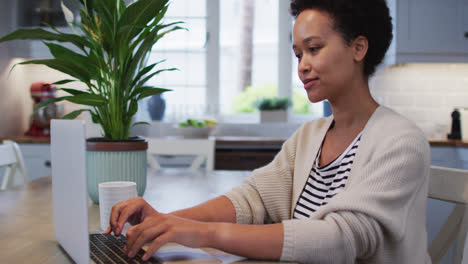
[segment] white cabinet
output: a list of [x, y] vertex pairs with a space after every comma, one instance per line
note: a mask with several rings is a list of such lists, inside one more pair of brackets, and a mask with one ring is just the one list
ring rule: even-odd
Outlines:
[[413, 62], [468, 62], [468, 0], [388, 0], [389, 5], [394, 24], [394, 39], [385, 60], [387, 64], [391, 64]]
[[52, 175], [51, 166], [50, 148], [50, 144], [32, 144], [21, 143], [19, 146], [21, 150], [23, 156], [26, 169], [28, 175], [30, 180], [34, 180], [39, 178], [48, 176]]

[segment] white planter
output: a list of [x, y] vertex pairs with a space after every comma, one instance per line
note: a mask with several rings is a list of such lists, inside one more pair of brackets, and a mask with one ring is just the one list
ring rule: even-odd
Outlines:
[[288, 114], [286, 110], [262, 110], [264, 111], [260, 111], [260, 119], [262, 123], [269, 122], [287, 122], [288, 116]]

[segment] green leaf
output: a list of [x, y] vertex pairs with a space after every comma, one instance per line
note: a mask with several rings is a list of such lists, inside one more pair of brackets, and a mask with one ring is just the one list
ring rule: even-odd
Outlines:
[[75, 82], [78, 80], [68, 79], [63, 79], [65, 80], [61, 80], [53, 83], [50, 85], [61, 85], [73, 82]]
[[90, 94], [84, 91], [74, 89], [66, 88], [60, 88], [56, 90], [62, 90], [72, 95], [86, 94]]
[[0, 37], [0, 42], [3, 42], [13, 40], [22, 40], [29, 39], [53, 41], [68, 42], [73, 44], [81, 49], [84, 49], [84, 47], [89, 47], [89, 42], [84, 38], [82, 36], [70, 34], [63, 34], [65, 33], [58, 34], [48, 31], [41, 29], [19, 29], [15, 31], [1, 38]]
[[107, 103], [107, 101], [100, 95], [95, 94], [91, 94], [87, 93], [89, 94], [80, 94], [66, 97], [65, 100], [77, 104], [93, 106], [101, 106]]
[[176, 68], [171, 68], [169, 69], [165, 69], [159, 70], [147, 76], [143, 79], [137, 84], [135, 85], [136, 89], [134, 90], [138, 90], [138, 88], [142, 87], [146, 82], [154, 76], [162, 72], [167, 71], [172, 71], [179, 70]]
[[50, 68], [57, 70], [74, 77], [85, 83], [89, 83], [91, 77], [87, 71], [82, 69], [71, 63], [67, 60], [63, 59], [46, 59], [44, 60], [34, 60], [26, 61], [19, 63], [20, 65], [33, 64], [44, 65], [49, 67]]
[[45, 88], [49, 88], [51, 86], [56, 85], [60, 85], [73, 82], [77, 81], [78, 80], [63, 79], [65, 80], [61, 80], [53, 83], [48, 84]]
[[137, 100], [131, 100], [130, 103], [128, 112], [128, 116], [129, 118], [133, 116], [137, 111], [138, 109], [138, 105]]
[[137, 100], [141, 100], [142, 99], [153, 95], [162, 93], [167, 91], [171, 91], [170, 89], [158, 88], [151, 87], [145, 86], [147, 87], [142, 87], [134, 91], [135, 95], [138, 95]]
[[73, 65], [73, 67], [78, 68], [82, 71], [87, 72], [89, 79], [95, 79], [94, 75], [99, 71], [96, 65], [95, 61], [93, 61], [88, 57], [76, 53], [71, 50], [59, 45], [52, 43], [45, 43], [48, 47], [51, 53], [56, 59], [64, 61], [68, 61], [69, 65]]
[[34, 113], [38, 111], [39, 109], [52, 103], [53, 103], [65, 100], [69, 96], [63, 96], [65, 97], [52, 98], [42, 102], [37, 105], [33, 112]]
[[148, 66], [147, 66], [138, 72], [137, 76], [134, 77], [134, 80], [138, 80], [137, 81], [144, 75], [149, 72], [157, 65], [167, 60], [161, 60], [161, 61], [154, 63]]
[[[159, 34], [159, 30], [173, 24], [179, 23], [180, 22], [176, 22], [166, 25], [160, 25], [158, 26], [154, 29], [146, 36], [144, 40], [138, 48], [133, 58], [133, 61], [130, 67], [130, 71], [133, 71], [145, 56], [145, 54], [149, 53], [156, 42], [170, 32], [183, 28], [177, 27], [175, 27], [164, 32]], [[136, 46], [132, 46], [132, 48], [136, 48]]]
[[132, 123], [134, 124], [130, 127], [134, 127], [134, 126], [143, 124], [146, 125], [151, 125], [147, 122], [135, 122], [137, 123]]
[[76, 110], [69, 113], [62, 117], [62, 119], [74, 119], [79, 116], [82, 112], [89, 111], [91, 110], [87, 109], [79, 109], [81, 110]]
[[131, 25], [140, 26], [140, 28], [134, 27], [129, 33], [127, 37], [128, 39], [132, 39], [141, 31], [141, 27], [145, 27], [155, 17], [156, 13], [161, 11], [161, 10], [168, 2], [168, 0], [140, 0], [129, 5], [125, 11], [120, 19], [118, 28], [121, 28], [126, 25]]
[[92, 122], [96, 124], [102, 123], [100, 120], [99, 116], [95, 113], [90, 111]]

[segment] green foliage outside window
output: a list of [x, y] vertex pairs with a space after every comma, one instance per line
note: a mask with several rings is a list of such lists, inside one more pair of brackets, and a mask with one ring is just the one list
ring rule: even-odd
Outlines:
[[[262, 98], [272, 98], [277, 96], [277, 84], [266, 84], [259, 87], [249, 87], [243, 92], [237, 95], [234, 99], [234, 104], [233, 109], [235, 113], [250, 113], [257, 112], [256, 102]], [[310, 114], [313, 112], [310, 108], [311, 104], [305, 94], [305, 93], [293, 89], [293, 110], [294, 114]]]
[[292, 104], [289, 98], [287, 97], [272, 97], [268, 98], [260, 98], [255, 102], [255, 106], [261, 111], [266, 110], [287, 110]]

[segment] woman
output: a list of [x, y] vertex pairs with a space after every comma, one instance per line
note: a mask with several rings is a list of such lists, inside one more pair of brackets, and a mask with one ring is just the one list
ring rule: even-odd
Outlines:
[[429, 169], [429, 146], [423, 133], [409, 121], [377, 103], [370, 95], [368, 79], [382, 60], [392, 38], [391, 18], [385, 0], [297, 0], [291, 2], [291, 12], [296, 19], [293, 31], [293, 49], [298, 61], [298, 73], [310, 101], [315, 103], [327, 99], [332, 106], [333, 116], [312, 121], [301, 126], [284, 144], [282, 149], [271, 163], [255, 171], [243, 184], [226, 194], [195, 207], [167, 214], [160, 214], [140, 198], [120, 203], [113, 207], [108, 233], [113, 232], [119, 235], [126, 220], [135, 225], [127, 231], [128, 241], [126, 249], [131, 257], [145, 242], [151, 242], [146, 258], [167, 242], [175, 242], [191, 247], [212, 247], [251, 258], [296, 261], [308, 263], [430, 263], [426, 248], [425, 216]]

